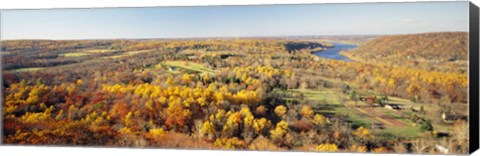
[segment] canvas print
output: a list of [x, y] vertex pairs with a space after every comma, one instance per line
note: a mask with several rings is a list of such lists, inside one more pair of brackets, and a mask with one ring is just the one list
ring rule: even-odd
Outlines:
[[468, 78], [469, 2], [457, 2], [378, 3], [216, 6], [120, 8], [13, 10], [1, 10], [2, 122], [2, 143], [9, 145], [113, 147], [122, 148], [164, 148], [187, 149], [287, 151], [449, 154], [467, 154], [469, 150]]

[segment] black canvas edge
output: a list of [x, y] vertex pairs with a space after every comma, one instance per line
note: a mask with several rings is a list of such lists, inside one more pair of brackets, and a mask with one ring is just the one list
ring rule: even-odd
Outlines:
[[[480, 63], [479, 50], [479, 8], [473, 3], [469, 1], [469, 153], [471, 154], [479, 149], [479, 139], [480, 141], [479, 132], [480, 117], [479, 112], [480, 99], [479, 90], [479, 72], [480, 68], [479, 61]], [[3, 108], [3, 95], [2, 91], [3, 86], [3, 73], [1, 72], [2, 66], [0, 62], [0, 82], [2, 82], [0, 86], [0, 146], [4, 146], [3, 141], [3, 112], [1, 111]], [[2, 32], [2, 11], [0, 8], [0, 45], [1, 47], [2, 40], [1, 36]], [[83, 8], [60, 8], [63, 9], [85, 9]], [[131, 7], [110, 7], [113, 8], [133, 8]], [[17, 9], [20, 10], [37, 10], [35, 9]], [[174, 6], [177, 7], [190, 7], [188, 6]], [[296, 5], [294, 4], [282, 4], [285, 5]], [[104, 8], [94, 8], [97, 9], [106, 9]], [[40, 10], [49, 10], [47, 9], [37, 9]], [[432, 1], [425, 1], [428, 2], [434, 2]], [[347, 4], [353, 4], [351, 3], [344, 3]], [[329, 2], [324, 4], [330, 4]], [[271, 5], [270, 3], [265, 5]], [[146, 8], [150, 8], [150, 7], [144, 7]], [[143, 7], [139, 7], [140, 8], [145, 8]], [[1, 54], [0, 57], [1, 60]]]
[[479, 146], [479, 117], [480, 119], [479, 112], [479, 9], [474, 3], [470, 2], [469, 5], [469, 150], [470, 154], [478, 150]]

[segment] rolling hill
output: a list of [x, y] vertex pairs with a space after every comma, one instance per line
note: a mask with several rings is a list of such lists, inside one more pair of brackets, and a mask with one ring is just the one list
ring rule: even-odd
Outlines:
[[462, 73], [466, 72], [468, 64], [468, 33], [464, 32], [441, 32], [439, 33], [426, 33], [418, 34], [396, 35], [382, 36], [374, 39], [364, 44], [353, 50], [347, 52], [343, 52], [342, 54], [354, 60], [366, 63], [383, 64], [393, 66], [403, 66], [428, 70], [431, 70], [447, 72], [458, 72]]

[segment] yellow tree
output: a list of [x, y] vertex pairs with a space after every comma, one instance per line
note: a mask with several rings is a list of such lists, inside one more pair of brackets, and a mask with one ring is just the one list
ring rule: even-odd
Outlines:
[[165, 83], [170, 86], [173, 86], [175, 82], [174, 83], [173, 77], [169, 76], [166, 81]]
[[332, 144], [326, 143], [327, 144], [322, 144], [318, 145], [315, 149], [315, 151], [326, 152], [337, 152], [338, 150], [338, 146], [336, 144]]
[[277, 115], [281, 117], [287, 112], [287, 108], [285, 106], [281, 105], [277, 106], [274, 110], [274, 111], [276, 114]]
[[215, 127], [213, 123], [207, 120], [207, 121], [204, 122], [199, 132], [202, 137], [207, 137], [205, 138], [213, 139], [216, 132]]
[[300, 111], [300, 112], [304, 117], [309, 118], [313, 117], [314, 113], [314, 111], [311, 106], [307, 105], [303, 106], [301, 110]]
[[186, 73], [182, 76], [182, 82], [186, 84], [192, 82], [192, 79], [190, 75]]
[[313, 123], [317, 125], [318, 126], [323, 126], [327, 123], [327, 119], [322, 115], [320, 114], [316, 114], [313, 119]]
[[272, 140], [276, 142], [281, 142], [281, 139], [282, 141], [284, 137], [288, 132], [288, 123], [282, 120], [278, 123], [277, 124], [275, 129], [270, 131]]
[[369, 131], [368, 129], [363, 127], [362, 125], [361, 127], [357, 128], [358, 129], [353, 132], [352, 133], [357, 136], [361, 138], [363, 138], [370, 137], [371, 135], [370, 129]]

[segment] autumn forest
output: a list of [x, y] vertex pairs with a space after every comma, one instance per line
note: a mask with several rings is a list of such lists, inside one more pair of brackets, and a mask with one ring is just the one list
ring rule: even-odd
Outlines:
[[[468, 152], [468, 48], [468, 32], [439, 32], [403, 35], [291, 37], [155, 39], [81, 40], [9, 40], [1, 42], [2, 78], [2, 139], [4, 144], [23, 145], [94, 146], [116, 147], [249, 150], [284, 150], [330, 152], [416, 153], [455, 154]], [[338, 54], [351, 60], [347, 61], [319, 57], [323, 51], [336, 47], [339, 43], [355, 45], [353, 49], [342, 49]]]

